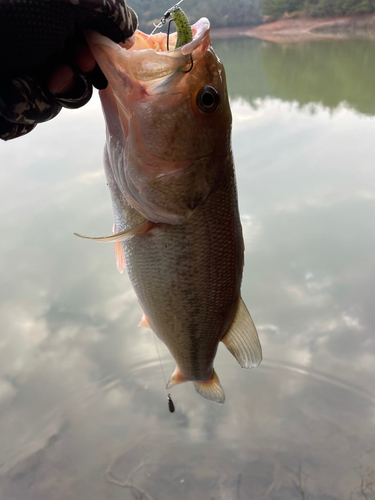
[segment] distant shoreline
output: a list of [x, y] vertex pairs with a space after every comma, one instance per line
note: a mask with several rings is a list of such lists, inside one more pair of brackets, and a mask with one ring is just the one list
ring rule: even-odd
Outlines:
[[259, 27], [259, 26], [253, 27], [255, 26], [242, 26], [238, 27], [213, 28], [210, 29], [210, 39], [217, 39], [234, 38], [247, 35], [246, 34], [250, 31]]
[[368, 14], [366, 15], [353, 15], [317, 18], [280, 19], [276, 21], [260, 25], [254, 28], [242, 30], [242, 34], [264, 40], [280, 43], [288, 43], [326, 39], [337, 39], [360, 38], [375, 39], [375, 14]]
[[311, 18], [303, 17], [295, 19], [282, 19], [257, 26], [248, 26], [217, 28], [211, 30], [211, 39], [231, 38], [243, 36], [248, 36], [278, 43], [290, 43], [326, 39], [341, 39], [358, 38], [375, 39], [375, 14], [367, 14], [365, 15], [353, 15], [317, 18]]

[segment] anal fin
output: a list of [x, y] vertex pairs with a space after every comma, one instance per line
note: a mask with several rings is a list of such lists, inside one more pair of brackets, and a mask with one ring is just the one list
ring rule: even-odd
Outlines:
[[176, 366], [175, 370], [171, 376], [167, 384], [166, 388], [169, 389], [174, 386], [183, 383], [187, 381], [183, 378], [181, 376], [179, 371], [178, 366]]
[[196, 391], [203, 397], [214, 402], [220, 403], [224, 403], [225, 399], [225, 395], [216, 372], [213, 369], [213, 373], [211, 379], [203, 382], [199, 382], [193, 381], [194, 386]]
[[144, 312], [143, 315], [140, 322], [139, 321], [138, 327], [147, 327], [151, 329], [151, 327], [147, 317]]
[[243, 368], [252, 368], [258, 366], [262, 359], [262, 350], [256, 328], [246, 307], [241, 297], [240, 298], [235, 318], [230, 330], [221, 340]]

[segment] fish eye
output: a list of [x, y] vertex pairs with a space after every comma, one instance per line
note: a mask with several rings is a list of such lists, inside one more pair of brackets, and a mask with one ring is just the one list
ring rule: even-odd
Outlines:
[[207, 113], [211, 113], [215, 112], [219, 105], [220, 101], [220, 97], [218, 91], [214, 87], [210, 86], [205, 86], [199, 90], [197, 95], [196, 100], [198, 107], [202, 112]]

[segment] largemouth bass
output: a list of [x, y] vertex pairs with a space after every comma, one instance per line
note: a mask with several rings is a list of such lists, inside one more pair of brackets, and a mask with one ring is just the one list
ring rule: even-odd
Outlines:
[[[123, 251], [129, 276], [144, 313], [142, 324], [149, 326], [166, 345], [178, 365], [168, 383], [168, 388], [183, 382], [192, 381], [198, 393], [209, 400], [224, 403], [225, 395], [213, 366], [219, 342], [223, 342], [243, 368], [257, 367], [261, 360], [261, 348], [255, 326], [240, 294], [244, 257], [244, 247], [238, 207], [234, 167], [231, 148], [231, 113], [228, 98], [224, 67], [214, 52], [209, 35], [209, 21], [204, 18], [192, 26], [193, 40], [180, 48], [168, 51], [166, 34], [148, 36], [138, 31], [133, 49], [127, 50], [95, 32], [88, 35], [89, 46], [110, 84], [100, 95], [106, 122], [105, 172], [112, 199], [117, 234], [98, 240], [118, 242], [117, 253], [120, 262]], [[169, 45], [174, 48], [175, 34], [170, 36]]]

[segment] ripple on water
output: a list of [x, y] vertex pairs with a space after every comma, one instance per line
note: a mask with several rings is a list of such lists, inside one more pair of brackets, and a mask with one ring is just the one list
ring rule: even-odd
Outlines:
[[[77, 406], [63, 407], [43, 421], [43, 427], [52, 431], [44, 436], [37, 450], [14, 461], [11, 467], [5, 467], [1, 480], [5, 498], [43, 498], [42, 491], [50, 498], [61, 499], [79, 495], [80, 500], [93, 498], [100, 490], [104, 496], [117, 495], [122, 498], [132, 498], [132, 494], [156, 500], [224, 498], [245, 499], [296, 499], [306, 497], [316, 499], [360, 498], [361, 487], [370, 492], [375, 480], [374, 411], [374, 397], [365, 391], [340, 380], [296, 366], [267, 361], [254, 371], [242, 370], [226, 354], [218, 356], [217, 369], [227, 394], [227, 402], [222, 406], [207, 402], [196, 394], [191, 383], [182, 385], [172, 391], [177, 413], [169, 414], [158, 358], [141, 363], [135, 360], [120, 373], [112, 373], [93, 385]], [[31, 421], [29, 439], [38, 426], [36, 421]], [[172, 362], [162, 354], [163, 364], [168, 366]]]

